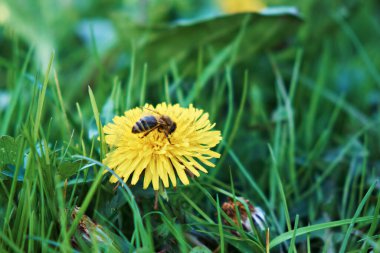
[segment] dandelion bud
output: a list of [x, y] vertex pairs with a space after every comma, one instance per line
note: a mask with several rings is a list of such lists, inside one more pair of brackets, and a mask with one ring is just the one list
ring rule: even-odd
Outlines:
[[[238, 219], [239, 216], [237, 215], [236, 210], [238, 210], [240, 217], [240, 222], [245, 230], [249, 232], [253, 230], [251, 226], [250, 219], [249, 221], [248, 214], [252, 218], [253, 224], [259, 229], [265, 231], [266, 225], [265, 214], [262, 209], [258, 207], [254, 207], [246, 198], [238, 197], [235, 202], [230, 197], [227, 201], [222, 204], [222, 208], [225, 213], [231, 218], [233, 222], [237, 225], [239, 224]], [[248, 206], [248, 213], [244, 203]], [[227, 220], [223, 221], [228, 224]]]

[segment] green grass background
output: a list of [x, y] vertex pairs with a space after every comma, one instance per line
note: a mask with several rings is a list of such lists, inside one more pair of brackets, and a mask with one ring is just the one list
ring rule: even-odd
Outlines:
[[[227, 16], [219, 11], [214, 2], [169, 0], [153, 1], [114, 0], [110, 1], [16, 1], [0, 1], [0, 164], [0, 252], [163, 252], [265, 252], [269, 249], [273, 252], [355, 252], [380, 251], [379, 226], [379, 180], [380, 32], [380, 3], [376, 1], [268, 1], [272, 14], [240, 14]], [[142, 190], [141, 184], [130, 188], [125, 183], [115, 191], [102, 172], [101, 160], [108, 148], [97, 140], [100, 127], [128, 109], [148, 103], [156, 104], [163, 101], [186, 106], [191, 103], [208, 112], [217, 129], [222, 131], [223, 141], [216, 149], [222, 156], [208, 174], [192, 180], [191, 185], [167, 189], [168, 201], [161, 197], [158, 210], [153, 209], [154, 194], [152, 190]], [[241, 225], [227, 225], [221, 221], [228, 218], [220, 207], [227, 197], [243, 196], [265, 211], [270, 237], [270, 245], [266, 243], [265, 232], [256, 229], [250, 232], [244, 231]], [[77, 224], [84, 213], [101, 225], [107, 235], [102, 242], [91, 236], [91, 243], [85, 242], [77, 231]], [[69, 217], [74, 205], [82, 207], [76, 219]], [[74, 236], [79, 244], [75, 249], [70, 242]], [[296, 14], [290, 5], [299, 9]]]

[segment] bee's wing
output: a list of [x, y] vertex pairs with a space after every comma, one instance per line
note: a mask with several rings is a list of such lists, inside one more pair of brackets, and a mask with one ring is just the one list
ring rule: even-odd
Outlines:
[[158, 122], [157, 118], [156, 117], [152, 115], [147, 115], [149, 116], [146, 116], [141, 119], [141, 123], [143, 123], [145, 129], [150, 129], [156, 126], [157, 126]]

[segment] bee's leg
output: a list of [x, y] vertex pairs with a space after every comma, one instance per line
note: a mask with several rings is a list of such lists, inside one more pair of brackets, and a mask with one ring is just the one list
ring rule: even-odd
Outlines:
[[153, 128], [149, 130], [142, 136], [139, 138], [144, 138], [145, 137], [150, 133], [156, 129], [158, 128], [156, 127]]
[[165, 135], [168, 140], [170, 144], [172, 144], [169, 137], [168, 133], [165, 131], [164, 130]]
[[150, 130], [147, 132], [142, 136], [140, 136], [140, 138], [144, 138], [145, 137], [154, 130]]

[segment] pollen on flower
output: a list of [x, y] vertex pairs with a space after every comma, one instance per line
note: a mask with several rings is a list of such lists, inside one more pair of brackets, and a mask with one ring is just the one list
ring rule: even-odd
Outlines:
[[[131, 184], [135, 185], [143, 174], [144, 178], [143, 183], [144, 190], [152, 183], [154, 190], [158, 190], [160, 186], [169, 187], [169, 180], [173, 186], [177, 186], [177, 177], [186, 186], [189, 182], [187, 173], [200, 177], [199, 170], [207, 174], [207, 170], [204, 165], [211, 167], [215, 166], [210, 160], [214, 158], [219, 158], [220, 154], [211, 150], [222, 140], [221, 132], [213, 129], [215, 125], [210, 123], [208, 114], [199, 109], [194, 108], [191, 104], [188, 108], [181, 107], [177, 104], [173, 105], [162, 103], [154, 107], [148, 104], [143, 107], [139, 107], [126, 111], [123, 116], [114, 117], [113, 122], [104, 126], [105, 140], [112, 150], [106, 156], [103, 163], [115, 171], [125, 182], [131, 178]], [[117, 177], [111, 176], [110, 181], [116, 183]]]

